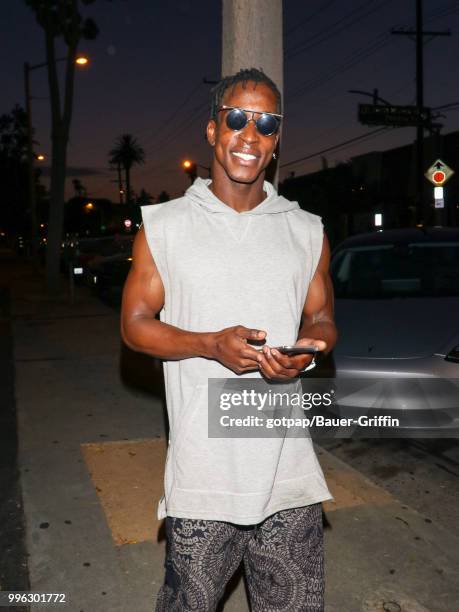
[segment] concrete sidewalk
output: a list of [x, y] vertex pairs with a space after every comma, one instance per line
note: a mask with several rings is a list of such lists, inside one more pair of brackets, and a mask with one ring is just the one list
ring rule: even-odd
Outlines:
[[[154, 529], [156, 502], [151, 492], [162, 477], [161, 452], [165, 435], [165, 417], [161, 374], [153, 360], [122, 348], [119, 335], [119, 313], [96, 300], [85, 288], [79, 288], [74, 305], [67, 300], [51, 301], [44, 299], [40, 281], [24, 266], [19, 267], [12, 286], [12, 296], [16, 393], [19, 427], [21, 481], [26, 519], [31, 591], [66, 593], [68, 612], [151, 612], [163, 577], [164, 537]], [[318, 448], [319, 457], [336, 500], [324, 506], [330, 527], [326, 529], [327, 612], [455, 612], [459, 598], [459, 541], [456, 537], [397, 500], [323, 449]], [[223, 607], [226, 612], [244, 612], [249, 610], [242, 581], [236, 577], [231, 584]], [[129, 516], [120, 507], [126, 498], [133, 512]]]

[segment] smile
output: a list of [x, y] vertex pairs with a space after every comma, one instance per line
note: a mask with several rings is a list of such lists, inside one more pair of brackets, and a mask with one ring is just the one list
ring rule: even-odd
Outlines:
[[245, 161], [257, 160], [256, 159], [258, 158], [256, 156], [251, 154], [238, 152], [232, 152], [232, 156], [233, 155]]

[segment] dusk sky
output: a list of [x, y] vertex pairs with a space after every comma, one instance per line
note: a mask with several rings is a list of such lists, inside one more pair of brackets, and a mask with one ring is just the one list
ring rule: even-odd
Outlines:
[[[173, 0], [167, 3], [150, 0], [98, 0], [95, 4], [82, 8], [83, 14], [94, 18], [100, 29], [98, 39], [81, 43], [80, 51], [87, 53], [91, 61], [88, 67], [76, 71], [74, 113], [68, 152], [69, 178], [79, 177], [92, 197], [107, 197], [116, 201], [118, 196], [114, 173], [109, 170], [107, 153], [121, 133], [132, 133], [146, 152], [146, 164], [132, 169], [133, 188], [138, 193], [143, 187], [155, 196], [165, 188], [173, 197], [180, 195], [190, 183], [179, 164], [188, 157], [207, 167], [211, 151], [203, 137], [209, 108], [210, 86], [202, 82], [204, 77], [214, 80], [220, 78], [221, 56], [221, 0]], [[371, 100], [348, 93], [349, 88], [371, 91], [376, 86], [381, 96], [394, 104], [413, 104], [415, 100], [415, 43], [407, 37], [390, 35], [391, 27], [415, 27], [415, 0], [284, 0], [284, 94], [285, 112], [281, 164], [313, 153], [375, 129], [360, 125], [357, 120], [357, 103]], [[433, 107], [459, 101], [459, 84], [457, 64], [459, 56], [459, 2], [450, 0], [424, 0], [425, 30], [452, 30], [450, 37], [437, 37], [425, 45], [425, 104]], [[44, 36], [31, 10], [20, 0], [7, 3], [0, 26], [3, 49], [0, 59], [2, 82], [0, 97], [0, 113], [6, 113], [17, 103], [24, 104], [23, 62], [38, 63], [45, 61]], [[328, 154], [329, 166], [368, 151], [386, 149], [413, 141], [415, 128], [393, 130]], [[33, 123], [39, 143], [35, 150], [50, 154], [50, 116], [48, 99], [34, 99], [33, 104]], [[31, 82], [33, 97], [46, 98], [48, 94], [46, 69], [32, 72]], [[281, 178], [292, 170], [298, 175], [320, 169], [320, 156], [281, 170]], [[453, 110], [442, 119], [444, 134], [459, 129], [459, 110]], [[256, 67], [264, 68], [262, 56]], [[73, 194], [70, 183], [66, 195]]]

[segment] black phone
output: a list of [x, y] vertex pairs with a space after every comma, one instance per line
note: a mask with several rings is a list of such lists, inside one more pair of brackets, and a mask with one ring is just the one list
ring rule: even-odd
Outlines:
[[279, 346], [274, 348], [283, 354], [291, 356], [305, 354], [315, 354], [320, 351], [314, 346]]

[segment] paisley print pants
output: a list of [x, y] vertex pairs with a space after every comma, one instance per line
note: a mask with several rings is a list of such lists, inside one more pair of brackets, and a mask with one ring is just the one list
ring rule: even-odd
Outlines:
[[167, 546], [165, 567], [166, 571], [165, 581], [158, 594], [156, 612], [214, 612], [229, 580], [242, 560], [244, 565], [252, 612], [324, 612], [324, 584], [323, 535], [321, 503], [281, 511], [269, 517], [259, 525], [243, 526], [220, 521], [183, 519], [171, 517], [166, 517]]

